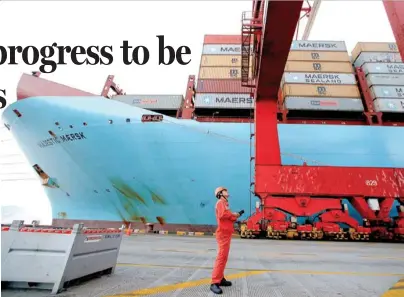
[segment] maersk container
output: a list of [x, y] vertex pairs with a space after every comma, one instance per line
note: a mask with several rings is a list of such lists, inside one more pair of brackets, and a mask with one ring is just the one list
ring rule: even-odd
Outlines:
[[[203, 67], [241, 67], [242, 57], [241, 55], [202, 55], [201, 59], [201, 63], [200, 66]], [[253, 63], [253, 59], [251, 55], [250, 60], [250, 65], [254, 64]]]
[[344, 41], [324, 41], [294, 40], [291, 45], [291, 49], [289, 50], [295, 51], [299, 50], [300, 51], [338, 51], [347, 52], [347, 50], [346, 45]]
[[395, 98], [400, 99], [400, 98], [404, 99], [404, 86], [375, 86], [375, 85], [370, 88], [370, 92], [373, 100], [374, 99], [391, 98]]
[[347, 52], [329, 51], [290, 51], [287, 60], [290, 61], [319, 61], [340, 62], [350, 62], [351, 60]]
[[387, 99], [381, 98], [383, 99], [377, 99], [373, 101], [374, 105], [375, 111], [383, 112], [402, 113], [404, 112], [404, 100], [402, 99]]
[[287, 61], [285, 66], [284, 71], [289, 72], [316, 72], [337, 73], [355, 73], [351, 62], [324, 62], [302, 61]]
[[402, 61], [401, 57], [399, 53], [391, 53], [371, 52], [362, 52], [357, 58], [354, 63], [354, 67], [359, 67], [366, 63], [372, 62], [377, 63], [401, 63]]
[[363, 64], [362, 69], [366, 75], [369, 74], [404, 74], [404, 63], [367, 63]]
[[[241, 84], [241, 75], [242, 77], [241, 67], [200, 67], [199, 73], [198, 77], [201, 79], [239, 79]], [[250, 78], [252, 75], [252, 69], [250, 66]]]
[[355, 47], [352, 51], [352, 61], [355, 61], [358, 56], [363, 52], [399, 52], [398, 49], [397, 44], [393, 42], [358, 42]]
[[282, 88], [282, 93], [284, 97], [288, 96], [297, 97], [330, 97], [353, 98], [360, 98], [360, 93], [357, 85], [320, 85], [298, 84], [284, 84]]
[[221, 108], [228, 109], [226, 108], [233, 109], [250, 109], [254, 108], [254, 102], [253, 98], [250, 93], [243, 94], [233, 93], [197, 93], [195, 96], [195, 108]]
[[281, 86], [285, 83], [308, 84], [324, 84], [347, 85], [355, 85], [356, 83], [355, 74], [337, 73], [324, 73], [306, 72], [308, 73], [300, 72], [285, 72], [282, 79]]
[[354, 111], [359, 112], [364, 111], [364, 107], [361, 99], [357, 98], [341, 98], [329, 97], [325, 98], [311, 97], [286, 97], [284, 100], [284, 106], [289, 110], [318, 110], [341, 111]]
[[206, 44], [204, 45], [203, 46], [202, 55], [241, 55], [241, 44], [236, 45], [234, 44]]
[[404, 74], [368, 74], [366, 77], [368, 86], [370, 87], [374, 85], [384, 85], [391, 86], [404, 85]]
[[241, 35], [205, 35], [203, 44], [234, 44], [239, 45], [243, 42], [242, 41]]
[[249, 93], [253, 92], [253, 88], [243, 87], [240, 79], [225, 79], [227, 80], [219, 79], [199, 79], [197, 82], [196, 92], [199, 93]]
[[155, 110], [178, 110], [181, 106], [184, 99], [183, 95], [117, 95], [112, 97], [112, 100], [121, 102], [141, 108]]

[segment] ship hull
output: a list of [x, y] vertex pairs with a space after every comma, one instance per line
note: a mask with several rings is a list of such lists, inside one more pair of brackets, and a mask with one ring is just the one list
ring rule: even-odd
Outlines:
[[[215, 198], [213, 194], [215, 187], [223, 185], [231, 191], [230, 204], [235, 211], [244, 209], [248, 215], [254, 208], [256, 199], [250, 195], [250, 180], [253, 176], [253, 169], [250, 165], [250, 151], [254, 152], [250, 139], [252, 125], [247, 123], [208, 123], [164, 117], [164, 121], [143, 123], [141, 119], [143, 114], [155, 114], [149, 111], [97, 96], [83, 97], [33, 97], [13, 103], [3, 112], [3, 121], [10, 126], [13, 135], [32, 166], [36, 164], [50, 177], [46, 191], [52, 207], [52, 213], [55, 225], [70, 225], [79, 220], [94, 225], [121, 225], [123, 221], [134, 221], [136, 226], [142, 226], [144, 222], [163, 222], [168, 229], [195, 229], [211, 230], [216, 223], [214, 212]], [[404, 127], [321, 125], [279, 124], [278, 128], [283, 165], [300, 165], [304, 162], [315, 165], [404, 168]], [[349, 204], [351, 216], [361, 222], [359, 215]], [[18, 117], [13, 110], [18, 110], [22, 117]], [[390, 215], [397, 214], [394, 206]], [[57, 136], [56, 140], [50, 135], [50, 131]]]

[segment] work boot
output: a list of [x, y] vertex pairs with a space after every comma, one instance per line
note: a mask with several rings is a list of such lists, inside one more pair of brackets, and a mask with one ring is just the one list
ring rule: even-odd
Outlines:
[[211, 284], [210, 289], [213, 293], [218, 294], [222, 294], [223, 292], [221, 288], [220, 288], [218, 284]]
[[220, 286], [232, 286], [232, 282], [227, 280], [224, 278], [221, 280]]

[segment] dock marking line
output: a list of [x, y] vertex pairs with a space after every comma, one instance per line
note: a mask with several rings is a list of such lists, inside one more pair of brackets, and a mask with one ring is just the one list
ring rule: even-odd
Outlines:
[[[305, 270], [293, 270], [271, 269], [257, 269], [235, 268], [227, 268], [226, 266], [226, 270], [249, 272], [275, 273], [293, 274], [314, 275], [341, 275], [364, 276], [384, 276], [388, 277], [395, 276], [404, 277], [404, 273], [388, 273], [366, 272], [338, 271], [327, 271]], [[170, 269], [174, 268], [193, 269], [200, 269], [213, 270], [213, 267], [203, 266], [167, 265], [142, 264], [130, 263], [117, 263], [117, 266], [128, 267], [160, 268], [165, 268]]]
[[397, 282], [388, 290], [380, 297], [403, 297], [404, 295], [404, 278], [403, 278]]
[[[120, 294], [105, 296], [103, 297], [117, 297], [115, 296], [124, 297], [137, 297], [158, 294], [164, 293], [181, 289], [191, 288], [203, 285], [210, 285], [211, 281], [211, 278], [206, 278], [204, 279], [194, 280], [181, 283], [172, 284], [166, 285], [150, 288], [146, 288], [132, 291]], [[226, 279], [230, 280], [249, 276], [263, 274], [268, 272], [265, 271], [248, 271], [228, 275], [226, 275]]]

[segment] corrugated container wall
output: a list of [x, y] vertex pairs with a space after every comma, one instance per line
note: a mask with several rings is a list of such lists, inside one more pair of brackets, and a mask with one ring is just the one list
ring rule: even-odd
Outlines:
[[360, 98], [359, 88], [355, 85], [315, 85], [293, 84], [284, 84], [282, 91], [285, 97], [289, 96], [314, 97], [335, 97], [356, 98]]
[[240, 35], [205, 35], [204, 38], [204, 44], [241, 44], [242, 40]]
[[403, 62], [399, 53], [385, 53], [379, 52], [375, 53], [371, 52], [363, 52], [365, 53], [360, 53], [356, 60], [355, 59], [354, 66], [357, 67], [361, 67], [363, 64], [371, 62], [375, 62], [392, 63]]
[[[231, 67], [241, 67], [241, 55], [203, 55], [201, 59], [201, 67], [224, 67], [222, 66]], [[252, 62], [252, 59], [250, 59], [250, 66]]]
[[350, 62], [350, 58], [347, 52], [331, 52], [317, 51], [319, 52], [313, 51], [290, 51], [287, 61], [331, 61], [346, 62]]
[[[242, 41], [240, 35], [205, 35], [196, 91], [195, 108], [227, 108], [231, 109], [246, 108], [251, 108], [248, 104], [244, 104], [242, 99], [251, 94], [252, 89], [243, 87], [241, 83], [241, 45]], [[231, 99], [231, 104], [229, 101], [223, 102], [224, 98]], [[217, 103], [212, 105], [212, 101]]]
[[346, 45], [344, 41], [318, 41], [298, 40], [293, 40], [291, 46], [291, 50], [294, 51], [329, 51], [327, 52], [334, 51], [347, 52], [347, 50]]
[[362, 69], [366, 75], [369, 74], [404, 74], [404, 63], [365, 63], [362, 67]]
[[[238, 79], [241, 85], [241, 68], [239, 67], [201, 67], [199, 73], [198, 77], [201, 79]], [[250, 67], [250, 69], [250, 74], [252, 71]]]
[[358, 42], [354, 48], [351, 53], [352, 59], [352, 61], [355, 61], [360, 54], [360, 53], [367, 52], [383, 52], [398, 53], [399, 51], [396, 43], [380, 42]]
[[353, 68], [350, 62], [319, 62], [297, 61], [288, 61], [285, 67], [285, 71], [290, 72], [319, 72], [340, 73], [353, 73]]
[[364, 109], [361, 99], [343, 98], [335, 98], [331, 97], [325, 98], [318, 98], [292, 97], [288, 97], [284, 104], [287, 109], [292, 110], [327, 110], [356, 111], [360, 112], [365, 110]]
[[254, 103], [250, 93], [246, 94], [230, 93], [200, 93], [195, 95], [195, 108], [216, 108], [247, 109], [254, 107]]
[[374, 85], [370, 88], [371, 94], [373, 99], [380, 99], [384, 98], [395, 99], [403, 99], [404, 101], [404, 86], [386, 86]]
[[234, 44], [204, 44], [202, 54], [205, 55], [241, 55], [241, 44], [236, 45]]
[[282, 79], [281, 86], [285, 83], [308, 84], [322, 84], [343, 85], [347, 84], [350, 85], [356, 85], [356, 79], [354, 74], [342, 73], [315, 73], [293, 72], [285, 72]]
[[141, 108], [147, 109], [158, 110], [158, 109], [163, 110], [178, 110], [181, 106], [184, 99], [183, 95], [118, 95], [111, 98], [117, 101]]
[[404, 100], [402, 99], [386, 99], [382, 98], [384, 99], [378, 99], [374, 100], [374, 104], [375, 110], [382, 112], [404, 113]]
[[358, 67], [361, 66], [365, 74], [372, 98], [375, 111], [399, 113], [404, 112], [404, 65], [396, 43], [391, 43], [359, 42], [352, 51], [352, 56], [355, 60], [354, 66]]
[[403, 86], [404, 84], [404, 75], [402, 74], [368, 74], [366, 77], [368, 86], [370, 87], [374, 85], [378, 85], [395, 86], [399, 85]]
[[293, 41], [289, 55], [281, 84], [282, 92], [281, 104], [288, 110], [310, 110], [317, 111], [321, 110], [332, 111], [363, 111], [364, 107], [360, 97], [359, 91], [350, 58], [344, 41]]
[[197, 92], [200, 93], [250, 93], [254, 90], [253, 89], [241, 86], [241, 80], [217, 80], [205, 79], [201, 79], [197, 81]]

